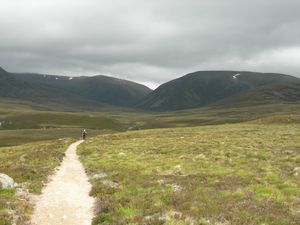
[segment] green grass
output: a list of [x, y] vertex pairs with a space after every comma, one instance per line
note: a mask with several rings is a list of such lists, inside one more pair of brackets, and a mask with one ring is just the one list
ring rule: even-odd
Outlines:
[[[257, 121], [252, 123], [216, 125], [198, 127], [144, 130], [103, 135], [90, 139], [84, 144], [79, 147], [79, 153], [93, 184], [91, 194], [98, 199], [98, 212], [92, 224], [193, 224], [250, 224], [289, 225], [300, 224], [299, 202], [300, 190], [300, 178], [294, 171], [300, 164], [300, 127], [299, 123], [281, 124], [261, 124]], [[93, 178], [95, 174], [102, 174], [101, 178]]]
[[8, 111], [0, 113], [1, 130], [26, 129], [56, 128], [59, 127], [83, 127], [93, 129], [106, 129], [117, 130], [123, 128], [117, 121], [110, 118], [104, 113], [84, 113], [58, 112], [36, 111]]
[[25, 224], [29, 217], [33, 207], [29, 203], [27, 194], [21, 194], [20, 190], [26, 191], [27, 190], [33, 194], [40, 194], [42, 188], [47, 181], [48, 177], [60, 163], [64, 155], [64, 152], [72, 140], [70, 139], [61, 139], [59, 140], [38, 142], [19, 146], [9, 147], [4, 147], [0, 148], [0, 172], [8, 175], [13, 178], [16, 183], [18, 183], [19, 188], [16, 190], [6, 190], [4, 189], [0, 190], [0, 225], [12, 224], [12, 220], [21, 225]]
[[[73, 138], [77, 139], [80, 138], [82, 128], [52, 128], [48, 129], [30, 129], [8, 130], [0, 130], [0, 147], [14, 146], [29, 143], [46, 140], [56, 140], [62, 138]], [[88, 129], [88, 137], [89, 137], [105, 133], [109, 133], [111, 131], [95, 130]]]
[[[273, 104], [250, 107], [227, 108], [215, 106], [174, 112], [152, 113], [133, 111], [71, 112], [37, 111], [38, 107], [26, 107], [26, 103], [15, 102], [14, 104], [6, 103], [0, 100], [0, 146], [0, 172], [8, 173], [18, 182], [24, 183], [32, 193], [39, 193], [45, 179], [59, 163], [67, 145], [62, 138], [79, 138], [81, 129], [88, 128], [88, 143], [80, 148], [81, 158], [90, 175], [105, 172], [108, 176], [101, 179], [92, 179], [93, 187], [92, 193], [99, 201], [98, 212], [93, 224], [191, 224], [194, 220], [201, 224], [226, 224], [226, 220], [233, 224], [299, 224], [299, 189], [299, 177], [294, 176], [294, 169], [300, 165], [299, 151], [300, 104]], [[13, 214], [21, 216], [19, 220], [26, 219], [31, 211], [31, 206], [13, 191], [0, 190], [0, 224], [9, 224]], [[238, 123], [248, 121], [245, 125]], [[115, 133], [129, 130], [135, 131]]]
[[94, 112], [68, 112], [40, 111], [22, 108], [17, 109], [13, 108], [0, 108], [0, 130], [33, 129], [64, 128], [82, 128], [119, 131], [157, 128], [178, 127], [221, 124], [230, 123], [237, 123], [262, 119], [264, 121], [268, 118], [273, 118], [270, 123], [284, 122], [293, 123], [300, 123], [299, 114], [300, 108], [300, 104], [292, 104], [287, 103], [283, 104], [272, 104], [244, 107], [225, 107], [215, 106], [172, 112], [154, 113], [116, 109], [110, 111]]

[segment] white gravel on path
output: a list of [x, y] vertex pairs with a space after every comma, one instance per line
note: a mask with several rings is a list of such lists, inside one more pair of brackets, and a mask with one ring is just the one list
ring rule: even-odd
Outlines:
[[91, 189], [91, 185], [88, 180], [88, 178], [81, 163], [76, 152], [76, 147], [84, 141], [77, 141], [69, 146], [66, 152], [66, 155], [61, 165], [51, 179], [49, 183], [45, 188], [42, 193], [35, 206], [34, 212], [31, 220], [32, 224], [45, 225], [90, 225], [93, 217], [93, 208], [95, 200], [88, 195]]

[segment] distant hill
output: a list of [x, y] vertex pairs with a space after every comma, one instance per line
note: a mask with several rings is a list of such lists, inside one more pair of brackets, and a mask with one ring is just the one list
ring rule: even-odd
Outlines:
[[265, 104], [290, 103], [298, 103], [300, 106], [300, 83], [282, 83], [284, 84], [279, 84], [267, 85], [252, 89], [239, 93], [233, 95], [216, 102], [213, 106], [223, 107], [227, 106], [228, 107], [240, 107], [255, 106]]
[[101, 75], [90, 77], [85, 76], [77, 77], [72, 77], [24, 73], [9, 73], [0, 67], [0, 99], [2, 99], [2, 105], [9, 105], [9, 98], [14, 106], [21, 105], [29, 105], [38, 109], [71, 110], [97, 111], [107, 108], [118, 107], [135, 108], [152, 111], [169, 111], [196, 108], [210, 105], [222, 107], [234, 107], [283, 102], [300, 102], [300, 79], [292, 76], [282, 74], [270, 73], [261, 73], [238, 71], [201, 71], [189, 74], [166, 83], [162, 85], [153, 91], [144, 85], [129, 81]]
[[129, 81], [100, 75], [97, 76], [89, 77], [74, 78], [58, 84], [60, 87], [64, 88], [69, 91], [77, 94], [94, 101], [101, 102], [117, 106], [129, 107], [134, 105], [144, 97], [149, 94], [152, 90], [147, 87], [146, 86]]
[[[255, 89], [261, 87], [266, 87], [270, 85], [285, 85], [285, 92], [289, 92], [286, 89], [296, 87], [295, 96], [297, 99], [299, 88], [298, 90], [300, 79], [289, 75], [270, 73], [261, 73], [237, 71], [200, 71], [198, 72], [192, 73], [166, 83], [160, 86], [137, 104], [137, 107], [145, 110], [162, 111], [168, 111], [177, 110], [200, 107], [208, 105], [217, 102], [230, 96], [233, 96], [246, 91], [252, 90], [251, 101], [258, 97], [256, 93]], [[278, 97], [281, 93], [280, 86], [273, 86], [273, 94], [277, 93]], [[267, 88], [265, 89], [259, 89], [260, 93], [264, 90], [270, 90]], [[226, 104], [230, 104], [229, 99]], [[288, 86], [292, 84], [295, 86]]]
[[0, 68], [0, 80], [1, 84], [0, 93], [0, 97], [5, 98], [9, 98], [30, 101], [41, 104], [47, 104], [51, 103], [56, 104], [70, 105], [70, 106], [90, 109], [92, 107], [112, 106], [123, 107], [131, 107], [152, 91], [152, 90], [145, 86], [133, 82], [105, 76], [83, 77], [72, 77], [35, 74], [8, 73], [4, 69]]

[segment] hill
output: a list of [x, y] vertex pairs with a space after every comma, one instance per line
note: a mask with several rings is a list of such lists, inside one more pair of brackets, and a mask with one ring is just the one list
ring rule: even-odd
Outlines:
[[[71, 93], [61, 88], [54, 86], [49, 83], [43, 82], [39, 82], [39, 79], [27, 79], [19, 74], [9, 73], [2, 69], [0, 72], [0, 78], [1, 84], [0, 93], [0, 97], [15, 103], [18, 101], [22, 104], [25, 102], [34, 108], [45, 109], [60, 109], [64, 110], [73, 109], [77, 109], [81, 110], [86, 109], [92, 110], [94, 108], [99, 108], [105, 106], [103, 104], [85, 99], [77, 94]], [[43, 76], [40, 75], [35, 75], [38, 78]]]
[[[254, 90], [260, 87], [265, 87], [269, 85], [282, 85], [286, 84], [288, 88], [291, 83], [295, 86], [300, 85], [300, 79], [292, 76], [280, 74], [270, 73], [240, 72], [242, 71], [200, 71], [198, 72], [192, 73], [166, 83], [160, 86], [140, 102], [137, 106], [138, 107], [145, 110], [164, 111], [178, 110], [199, 107], [208, 105], [230, 96], [250, 90], [253, 90], [252, 99], [257, 97]], [[280, 96], [280, 89], [278, 89], [278, 93]]]
[[90, 77], [86, 77], [78, 79], [74, 78], [64, 85], [66, 89], [75, 93], [79, 94], [84, 97], [92, 100], [109, 104], [117, 106], [121, 106], [125, 107], [132, 106], [152, 91], [152, 90], [145, 86], [129, 81], [100, 75], [98, 76]]
[[1, 82], [0, 97], [30, 101], [36, 103], [50, 105], [48, 104], [69, 105], [75, 108], [86, 109], [116, 106], [129, 107], [135, 104], [142, 98], [152, 91], [145, 86], [133, 82], [105, 76], [83, 77], [72, 77], [36, 74], [28, 74], [24, 73], [20, 74], [16, 73], [9, 73], [1, 68], [0, 71], [0, 80]]
[[75, 77], [21, 73], [9, 73], [0, 67], [0, 83], [1, 81], [0, 98], [5, 101], [7, 106], [8, 98], [16, 106], [16, 101], [23, 105], [29, 105], [35, 109], [67, 111], [96, 111], [118, 107], [135, 108], [152, 111], [169, 111], [196, 108], [211, 105], [219, 107], [252, 106], [263, 104], [289, 102], [298, 102], [300, 99], [300, 79], [292, 76], [282, 74], [233, 71], [201, 71], [189, 74], [161, 85], [154, 91], [143, 85], [129, 81], [101, 75], [90, 77], [85, 76]]
[[300, 83], [285, 83], [283, 84], [276, 84], [263, 86], [252, 89], [239, 93], [233, 95], [223, 99], [211, 105], [213, 106], [220, 107], [228, 106], [226, 107], [239, 107], [256, 106], [266, 104], [272, 104], [289, 103], [293, 103], [300, 104]]

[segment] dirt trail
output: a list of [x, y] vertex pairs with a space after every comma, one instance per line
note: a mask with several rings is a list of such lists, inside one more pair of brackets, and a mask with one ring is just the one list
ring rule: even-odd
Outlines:
[[68, 150], [66, 151], [66, 155], [61, 165], [58, 170], [53, 176], [49, 184], [45, 188], [36, 204], [32, 218], [32, 224], [45, 225], [90, 225], [92, 220], [94, 200], [89, 194], [91, 187], [84, 169], [77, 156], [76, 151], [77, 146], [83, 142], [81, 141], [77, 141], [69, 146]]

